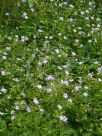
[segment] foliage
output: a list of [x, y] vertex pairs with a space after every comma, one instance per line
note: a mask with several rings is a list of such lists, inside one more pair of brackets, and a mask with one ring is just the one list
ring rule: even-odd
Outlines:
[[102, 71], [102, 54], [101, 37], [102, 33], [101, 22], [101, 9], [102, 5], [98, 4], [93, 0], [75, 0], [77, 1], [71, 0], [67, 1], [51, 0], [47, 1], [43, 0], [28, 0], [13, 1], [13, 3], [9, 0], [7, 1], [2, 1], [0, 7], [1, 12], [0, 16], [1, 20], [0, 39], [0, 62], [1, 66], [0, 87], [0, 134], [3, 136], [65, 136], [102, 136]]

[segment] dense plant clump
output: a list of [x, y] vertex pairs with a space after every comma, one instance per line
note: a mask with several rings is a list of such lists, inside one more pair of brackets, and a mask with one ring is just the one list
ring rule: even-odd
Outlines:
[[15, 1], [7, 0], [3, 0], [0, 4], [0, 10], [2, 11], [0, 14], [0, 67], [1, 71], [0, 82], [0, 136], [102, 136], [102, 45], [101, 40], [102, 33], [101, 22], [102, 16], [101, 11], [102, 5], [101, 0], [54, 0], [44, 1], [46, 0], [13, 0]]

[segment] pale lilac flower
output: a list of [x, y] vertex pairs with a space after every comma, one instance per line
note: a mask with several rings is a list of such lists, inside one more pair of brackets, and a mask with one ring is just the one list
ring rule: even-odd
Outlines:
[[37, 98], [34, 98], [33, 101], [35, 104], [39, 104], [39, 102]]
[[29, 107], [27, 107], [26, 110], [27, 112], [31, 112], [31, 108]]
[[0, 112], [0, 115], [5, 115], [5, 113], [4, 112]]
[[68, 81], [61, 80], [61, 83], [67, 86], [69, 85]]
[[46, 75], [48, 76], [44, 79], [48, 81], [50, 80], [53, 80], [55, 78], [51, 75]]
[[76, 85], [74, 89], [76, 90], [74, 91], [78, 91], [81, 87], [82, 86], [78, 86]]
[[42, 63], [44, 64], [48, 63], [48, 60], [45, 59], [45, 61], [44, 59]]
[[57, 117], [62, 121], [65, 122], [67, 122], [68, 118], [65, 116], [61, 116]]

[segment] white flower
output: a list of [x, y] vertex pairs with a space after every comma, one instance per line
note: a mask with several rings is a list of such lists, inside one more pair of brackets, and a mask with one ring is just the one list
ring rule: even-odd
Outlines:
[[69, 79], [69, 82], [73, 82], [74, 80], [73, 79]]
[[57, 117], [62, 121], [65, 122], [67, 122], [68, 118], [65, 116], [61, 116]]
[[29, 9], [33, 12], [34, 12], [34, 8]]
[[20, 109], [20, 107], [16, 105], [15, 109], [18, 110]]
[[31, 112], [31, 108], [29, 107], [27, 107], [26, 110], [27, 112]]
[[63, 34], [59, 33], [58, 32], [58, 36], [61, 36]]
[[38, 64], [40, 67], [42, 64], [42, 62], [39, 61]]
[[85, 14], [84, 11], [81, 11], [81, 14], [84, 15]]
[[88, 86], [84, 86], [85, 89], [88, 89]]
[[102, 66], [98, 67], [97, 72], [98, 70], [98, 74], [101, 74], [102, 72]]
[[84, 11], [87, 13], [89, 13], [89, 10]]
[[70, 3], [69, 7], [74, 8], [74, 5], [71, 5]]
[[76, 53], [74, 52], [72, 52], [72, 56], [76, 56]]
[[27, 1], [25, 0], [20, 0], [25, 3]]
[[66, 40], [67, 40], [67, 36], [62, 37]]
[[64, 72], [66, 73], [64, 74], [69, 75], [69, 72], [67, 71]]
[[43, 30], [39, 29], [38, 32], [43, 32]]
[[9, 16], [9, 13], [5, 13], [6, 16]]
[[40, 109], [41, 112], [44, 112], [44, 109]]
[[7, 92], [7, 88], [6, 90], [4, 87], [0, 89], [0, 91], [6, 93]]
[[85, 20], [89, 20], [89, 17], [85, 17]]
[[1, 75], [6, 75], [6, 72], [5, 71], [1, 71]]
[[67, 93], [64, 93], [63, 96], [66, 100], [68, 97]]
[[11, 112], [11, 114], [12, 116], [15, 112], [13, 109]]
[[69, 97], [68, 102], [72, 103], [73, 102], [71, 98], [70, 99]]
[[73, 29], [73, 32], [77, 32], [77, 30], [75, 29]]
[[40, 84], [38, 85], [37, 86], [38, 89], [42, 89], [42, 85]]
[[89, 2], [90, 7], [92, 4], [92, 2]]
[[72, 22], [73, 22], [73, 18], [69, 18], [69, 21]]
[[14, 114], [11, 118], [11, 120], [14, 120], [15, 118]]
[[83, 46], [83, 44], [80, 44], [80, 48], [84, 47]]
[[58, 106], [57, 104], [58, 109], [61, 110], [62, 108], [63, 107], [59, 104]]
[[91, 78], [93, 77], [93, 73], [89, 73], [88, 75], [90, 79]]
[[89, 94], [85, 92], [84, 91], [83, 96], [87, 97], [88, 95]]
[[7, 59], [7, 56], [5, 56], [1, 57], [5, 60]]
[[48, 76], [44, 79], [48, 81], [50, 80], [53, 80], [55, 78], [51, 75], [46, 75]]
[[42, 63], [45, 64], [48, 62], [46, 59], [45, 60], [44, 59]]
[[23, 18], [28, 19], [27, 13], [25, 11], [22, 16]]
[[5, 115], [5, 113], [4, 112], [0, 112], [0, 115]]
[[39, 104], [39, 102], [37, 98], [34, 98], [33, 101], [35, 104]]
[[55, 49], [56, 53], [59, 53], [59, 49]]
[[19, 82], [19, 80], [20, 79], [16, 78], [11, 79], [16, 82]]
[[47, 90], [48, 93], [53, 91], [49, 88]]
[[60, 20], [63, 21], [63, 17], [60, 17]]
[[21, 36], [21, 41], [24, 42], [29, 40], [28, 37], [24, 36]]
[[6, 50], [9, 51], [11, 50], [11, 47], [6, 47]]
[[101, 82], [102, 80], [101, 78], [98, 78], [98, 81]]

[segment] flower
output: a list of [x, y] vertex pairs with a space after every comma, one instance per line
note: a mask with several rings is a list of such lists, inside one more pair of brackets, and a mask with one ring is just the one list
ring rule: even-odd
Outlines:
[[64, 93], [63, 96], [66, 100], [68, 97], [67, 93]]
[[68, 81], [61, 80], [61, 83], [67, 86], [69, 85]]
[[5, 60], [7, 59], [7, 56], [4, 56], [2, 57], [4, 61]]
[[46, 75], [48, 76], [44, 79], [48, 81], [50, 80], [53, 80], [55, 78], [51, 75]]
[[31, 108], [29, 107], [27, 107], [26, 110], [27, 112], [31, 112]]
[[61, 121], [66, 122], [67, 122], [68, 118], [66, 116], [62, 116], [62, 115], [58, 117]]
[[69, 97], [68, 102], [72, 103], [73, 102], [71, 98], [70, 99]]
[[3, 86], [0, 90], [0, 92], [2, 92], [6, 93], [7, 92], [7, 88], [6, 90]]
[[88, 95], [89, 94], [85, 92], [84, 91], [83, 96], [87, 97]]
[[5, 113], [4, 112], [0, 112], [0, 115], [5, 115]]
[[38, 85], [37, 86], [38, 89], [42, 89], [42, 85], [40, 84]]
[[76, 85], [74, 89], [76, 90], [74, 91], [78, 91], [81, 87], [82, 86], [78, 86]]
[[39, 102], [37, 98], [34, 98], [33, 101], [35, 104], [39, 104]]
[[57, 106], [60, 111], [62, 108], [62, 107], [59, 103]]

